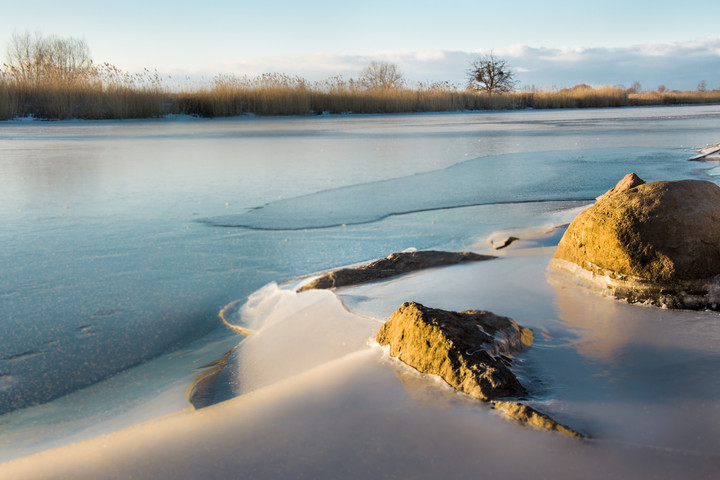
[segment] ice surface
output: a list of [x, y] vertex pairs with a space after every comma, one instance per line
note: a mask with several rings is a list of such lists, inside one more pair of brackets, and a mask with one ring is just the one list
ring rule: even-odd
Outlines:
[[[518, 358], [521, 377], [531, 388], [530, 404], [595, 437], [586, 442], [508, 422], [483, 403], [455, 392], [436, 377], [420, 374], [389, 357], [383, 349], [362, 344], [369, 330], [377, 330], [378, 322], [342, 309], [332, 292], [279, 293], [274, 285], [263, 290], [280, 308], [262, 315], [269, 327], [259, 326], [257, 341], [243, 360], [259, 362], [257, 368], [269, 367], [269, 379], [248, 393], [197, 412], [177, 414], [102, 437], [1, 465], [0, 474], [28, 478], [94, 478], [103, 476], [168, 478], [245, 476], [256, 478], [436, 478], [449, 475], [506, 478], [602, 479], [611, 478], [713, 478], [720, 466], [718, 417], [717, 346], [720, 330], [715, 313], [667, 311], [622, 303], [597, 296], [576, 286], [546, 280], [547, 255], [525, 254], [474, 264], [439, 268], [369, 285], [340, 289], [341, 298], [364, 297], [354, 308], [367, 312], [386, 311], [409, 296], [435, 306], [490, 308], [500, 314], [508, 314], [536, 331], [536, 343]], [[324, 359], [295, 367], [292, 360], [314, 356], [317, 348]], [[253, 376], [238, 370], [238, 378], [253, 381]], [[322, 327], [307, 331], [314, 318]], [[349, 348], [333, 353], [343, 341]]]
[[332, 291], [316, 290], [298, 293], [288, 289], [281, 293], [271, 287], [262, 289], [268, 298], [253, 309], [255, 332], [243, 340], [231, 356], [230, 373], [234, 394], [241, 395], [275, 383], [364, 348], [381, 324], [380, 320], [350, 314]]
[[720, 392], [720, 354], [717, 350], [720, 328], [716, 313], [675, 311], [628, 304], [600, 296], [564, 278], [546, 272], [549, 255], [517, 255], [482, 263], [449, 267], [405, 276], [400, 279], [368, 285], [339, 289], [339, 293], [353, 311], [385, 318], [403, 301], [412, 300], [430, 306], [448, 309], [483, 309], [514, 318], [519, 324], [534, 329], [536, 341], [533, 346], [520, 356], [519, 374], [522, 381], [529, 384], [532, 405], [599, 439], [613, 440], [656, 448], [667, 448], [713, 456], [720, 446], [720, 404], [714, 399]]
[[369, 223], [394, 215], [479, 205], [555, 201], [589, 201], [610, 188], [632, 168], [642, 177], [671, 179], [680, 178], [688, 173], [677, 167], [685, 158], [681, 152], [632, 148], [615, 148], [532, 152], [476, 158], [442, 169], [386, 180], [321, 191], [313, 194], [279, 200], [252, 209], [242, 214], [208, 218], [200, 221], [216, 226], [274, 230], [297, 230]]
[[[179, 359], [217, 360], [239, 340], [221, 329], [217, 311], [266, 285], [349, 264], [370, 261], [407, 248], [489, 249], [488, 236], [497, 231], [516, 236], [518, 227], [555, 225], [554, 213], [582, 206], [584, 201], [545, 201], [554, 198], [593, 198], [630, 170], [646, 178], [707, 178], [711, 165], [686, 161], [693, 146], [716, 141], [720, 106], [696, 107], [197, 121], [62, 122], [3, 123], [0, 127], [0, 245], [0, 411], [49, 402], [0, 416], [0, 442], [7, 459], [84, 438], [171, 412], [196, 363]], [[447, 464], [428, 465], [436, 429], [445, 442], [439, 449], [460, 473], [477, 472], [482, 459], [454, 440], [461, 437], [492, 445], [483, 428], [513, 442], [523, 436], [485, 410], [425, 407], [415, 401], [439, 396], [424, 377], [409, 377], [365, 348], [362, 340], [373, 321], [363, 316], [357, 325], [329, 298], [295, 309], [307, 299], [272, 285], [260, 296], [258, 320], [266, 318], [265, 300], [287, 312], [266, 323], [265, 334], [238, 351], [234, 364], [238, 396], [216, 421], [193, 420], [190, 432], [175, 439], [161, 426], [159, 434], [139, 429], [137, 438], [199, 445], [218, 426], [220, 446], [210, 441], [205, 461], [180, 447], [174, 456], [199, 460], [198, 467], [239, 469], [222, 455], [234, 445], [248, 453], [236, 457], [263, 474], [285, 466], [272, 460], [287, 456], [287, 467], [307, 475], [361, 468], [371, 457], [379, 469], [398, 472], [399, 464], [417, 462], [417, 473], [438, 474]], [[717, 443], [699, 417], [681, 416], [688, 428], [672, 422], [650, 428], [663, 408], [652, 398], [645, 423], [645, 437], [624, 432], [625, 417], [647, 415], [634, 407], [626, 410], [614, 398], [645, 398], [639, 386], [669, 398], [663, 414], [672, 419], [676, 408], [714, 414], [715, 401], [700, 405], [695, 399], [714, 392], [716, 350], [693, 349], [694, 337], [682, 338], [682, 348], [667, 351], [667, 362], [655, 369], [644, 362], [644, 353], [665, 351], [660, 337], [636, 349], [610, 342], [602, 335], [584, 336], [589, 329], [566, 315], [548, 299], [561, 297], [543, 276], [547, 252], [530, 254], [524, 246], [545, 248], [551, 237], [526, 238], [497, 253], [504, 257], [486, 264], [487, 272], [472, 281], [472, 299], [462, 293], [464, 275], [444, 277], [457, 293], [425, 292], [423, 276], [407, 276], [405, 287], [449, 308], [487, 308], [538, 325], [540, 344], [522, 364], [522, 376], [537, 380], [536, 401], [612, 440], [615, 433], [644, 445], [654, 431], [672, 453], [646, 447], [624, 451], [602, 447], [580, 455], [579, 469], [619, 463], [614, 473], [633, 474], [643, 471], [632, 455], [653, 463], [646, 472], [670, 476], [687, 455], [695, 460], [698, 477], [717, 461], [699, 448], [681, 456], [669, 439], [673, 430], [688, 440], [694, 427], [703, 433], [687, 447]], [[378, 318], [395, 308], [396, 298], [374, 286], [342, 295], [347, 306]], [[247, 215], [253, 228], [215, 228], [197, 219]], [[525, 450], [547, 475], [559, 473], [547, 463], [559, 451], [531, 445]], [[138, 470], [149, 466], [148, 447], [126, 433]], [[172, 454], [157, 444], [158, 466], [146, 471], [170, 476]], [[239, 353], [268, 363], [270, 376], [262, 378], [262, 364], [243, 372]], [[688, 392], [686, 399], [654, 379], [666, 374]], [[316, 308], [332, 342], [305, 327], [314, 322]], [[704, 322], [690, 319], [682, 325], [714, 335]], [[71, 454], [56, 466], [85, 465]], [[575, 450], [559, 449], [561, 459], [570, 463]], [[597, 408], [585, 392], [595, 393], [603, 385]], [[531, 471], [513, 464], [509, 469], [520, 476]], [[473, 417], [472, 431], [455, 431]], [[500, 472], [506, 456], [487, 467]], [[178, 460], [178, 473], [195, 469]], [[395, 464], [383, 452], [401, 452]], [[337, 224], [337, 228], [287, 229]], [[252, 315], [232, 321], [254, 323]], [[227, 412], [237, 423], [219, 420]], [[410, 440], [397, 432], [418, 432]], [[453, 180], [457, 193], [444, 186]]]
[[71, 443], [99, 436], [148, 420], [190, 408], [185, 396], [188, 387], [199, 368], [216, 359], [219, 352], [233, 348], [241, 337], [224, 335], [217, 331], [183, 347], [164, 354], [135, 368], [127, 370], [104, 381], [72, 393], [49, 403], [14, 411], [1, 417], [0, 432], [0, 462]]

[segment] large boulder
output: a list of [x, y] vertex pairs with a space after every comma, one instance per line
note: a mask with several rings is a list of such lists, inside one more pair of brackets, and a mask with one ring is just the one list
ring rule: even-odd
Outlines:
[[378, 331], [376, 338], [379, 345], [390, 345], [390, 354], [421, 372], [438, 375], [456, 389], [474, 397], [486, 401], [501, 397], [524, 395], [526, 391], [509, 368], [513, 354], [532, 343], [532, 332], [517, 325], [516, 321], [485, 311], [454, 312], [430, 308], [414, 302], [405, 302]]
[[327, 289], [383, 279], [417, 270], [461, 263], [471, 261], [480, 261], [492, 259], [496, 257], [469, 252], [451, 252], [427, 250], [429, 251], [414, 251], [394, 253], [385, 258], [354, 268], [344, 268], [327, 273], [300, 287], [297, 292], [313, 289]]
[[662, 181], [645, 183], [631, 173], [592, 206], [579, 214], [569, 226], [558, 246], [551, 263], [554, 268], [570, 272], [603, 289], [605, 293], [634, 302], [644, 302], [676, 308], [715, 308], [720, 301], [720, 291], [716, 277], [720, 274], [720, 187], [711, 182], [696, 180]]

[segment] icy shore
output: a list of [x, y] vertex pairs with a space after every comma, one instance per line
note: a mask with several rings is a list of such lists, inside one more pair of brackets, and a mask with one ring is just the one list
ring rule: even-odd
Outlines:
[[[714, 419], [719, 418], [720, 325], [714, 312], [671, 311], [628, 304], [596, 295], [546, 270], [553, 248], [528, 238], [506, 249], [502, 259], [419, 271], [398, 278], [328, 291], [294, 292], [295, 285], [266, 287], [244, 310], [246, 323], [257, 331], [240, 344], [233, 359], [233, 388], [238, 397], [198, 411], [185, 411], [103, 436], [0, 465], [0, 474], [9, 478], [95, 478], [104, 476], [153, 478], [222, 477], [366, 478], [373, 476], [435, 478], [445, 474], [548, 478], [710, 478], [720, 467], [720, 429]], [[483, 307], [514, 318], [535, 331], [536, 343], [519, 357], [518, 374], [531, 388], [529, 404], [586, 430], [595, 439], [588, 443], [507, 422], [486, 404], [455, 392], [435, 376], [422, 375], [387, 355], [387, 351], [370, 341], [385, 318], [403, 301], [411, 299], [441, 308], [463, 309]]]

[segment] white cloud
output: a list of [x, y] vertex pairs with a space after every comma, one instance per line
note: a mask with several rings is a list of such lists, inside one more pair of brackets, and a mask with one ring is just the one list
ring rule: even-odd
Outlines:
[[[514, 71], [521, 86], [552, 87], [569, 87], [581, 83], [596, 85], [630, 85], [638, 80], [645, 88], [653, 89], [662, 84], [671, 89], [694, 89], [700, 80], [706, 80], [708, 88], [720, 88], [720, 36], [683, 42], [649, 44], [615, 48], [587, 48], [576, 46], [552, 48], [517, 45], [494, 49], [492, 53], [506, 60]], [[478, 56], [492, 51], [468, 51], [420, 50], [404, 52], [377, 52], [365, 55], [316, 54], [312, 55], [255, 58], [240, 62], [205, 66], [200, 71], [184, 72], [196, 76], [205, 71], [205, 78], [221, 73], [253, 76], [268, 72], [280, 72], [293, 76], [297, 75], [312, 81], [340, 75], [347, 79], [355, 77], [372, 60], [396, 62], [410, 82], [424, 82], [447, 81], [464, 86], [469, 63]]]
[[423, 50], [414, 53], [414, 57], [419, 61], [437, 61], [441, 60], [445, 58], [445, 52], [438, 50]]
[[645, 88], [652, 89], [662, 84], [672, 89], [694, 89], [700, 80], [707, 80], [709, 88], [720, 88], [720, 36], [689, 41], [638, 45], [616, 48], [586, 48], [580, 47], [511, 49], [503, 52], [504, 56], [517, 73], [518, 80], [524, 85], [568, 87], [580, 83], [596, 85], [608, 85], [621, 84], [628, 86], [638, 80]]

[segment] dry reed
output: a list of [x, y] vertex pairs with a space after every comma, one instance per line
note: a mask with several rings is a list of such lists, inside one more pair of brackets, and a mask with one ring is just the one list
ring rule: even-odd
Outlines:
[[692, 91], [676, 92], [678, 91], [662, 92], [655, 91], [651, 92], [644, 92], [630, 95], [630, 101], [632, 105], [669, 105], [692, 104], [699, 104], [720, 103], [720, 90], [714, 90], [710, 91]]
[[611, 107], [639, 105], [664, 105], [710, 103], [720, 103], [720, 91], [656, 92], [631, 93], [620, 87], [593, 88], [585, 84], [573, 88], [549, 91], [533, 89], [525, 91], [490, 95], [459, 88], [447, 83], [428, 85], [420, 84], [414, 88], [370, 89], [356, 81], [333, 77], [322, 82], [311, 83], [299, 77], [292, 77], [282, 74], [265, 74], [255, 78], [219, 75], [208, 85], [172, 89], [164, 85], [158, 74], [147, 70], [138, 74], [127, 73], [107, 64], [89, 68], [71, 77], [46, 75], [38, 79], [23, 78], [7, 66], [0, 70], [0, 120], [31, 116], [46, 119], [108, 119], [160, 117], [169, 114], [181, 114], [205, 117], [224, 117], [244, 115], [293, 115], [355, 113], [396, 113], [486, 110]]

